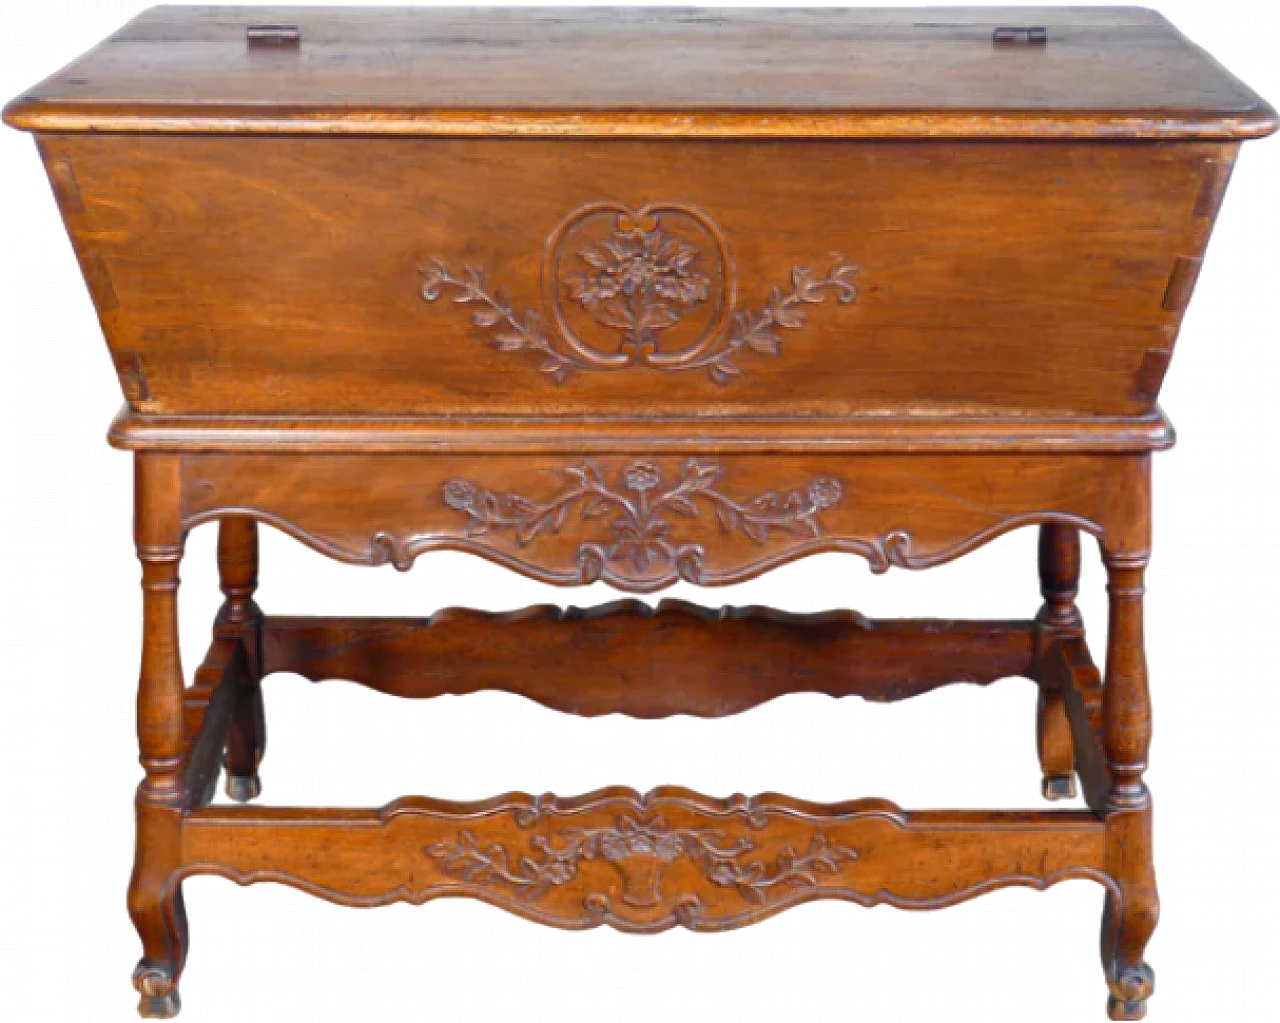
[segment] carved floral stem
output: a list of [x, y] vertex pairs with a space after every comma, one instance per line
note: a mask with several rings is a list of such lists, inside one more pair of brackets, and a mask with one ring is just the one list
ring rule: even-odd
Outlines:
[[530, 853], [519, 856], [514, 865], [506, 847], [496, 843], [481, 847], [470, 830], [460, 829], [454, 841], [436, 843], [426, 850], [428, 855], [441, 861], [445, 872], [470, 883], [511, 888], [524, 900], [534, 900], [551, 888], [575, 880], [582, 862], [602, 859], [614, 866], [625, 881], [624, 901], [637, 906], [653, 906], [662, 902], [662, 874], [666, 865], [683, 858], [698, 864], [712, 884], [737, 891], [745, 900], [762, 906], [772, 890], [784, 887], [817, 887], [820, 874], [839, 874], [844, 864], [859, 859], [858, 852], [815, 832], [804, 855], [786, 845], [772, 860], [743, 860], [756, 846], [750, 838], [740, 838], [726, 845], [722, 831], [670, 827], [664, 817], [642, 819], [620, 814], [613, 827], [567, 831], [552, 837], [536, 835], [529, 840]]
[[745, 348], [758, 354], [776, 356], [781, 351], [781, 339], [777, 328], [801, 329], [805, 322], [801, 307], [806, 304], [821, 304], [828, 292], [834, 293], [841, 304], [851, 304], [857, 299], [858, 289], [852, 279], [858, 268], [846, 264], [837, 256], [827, 273], [819, 279], [806, 267], [795, 267], [792, 271], [792, 290], [785, 295], [779, 287], [773, 287], [764, 309], [758, 312], [747, 310], [734, 313], [728, 338], [722, 346], [715, 347], [699, 357], [683, 364], [680, 368], [707, 368], [716, 382], [724, 384], [743, 373], [731, 360]]
[[859, 291], [853, 279], [859, 269], [837, 256], [822, 277], [805, 265], [792, 268], [790, 291], [774, 286], [762, 310], [738, 310], [731, 315], [728, 329], [675, 352], [659, 351], [657, 337], [679, 322], [686, 309], [706, 301], [710, 280], [693, 268], [698, 252], [691, 245], [671, 239], [655, 227], [651, 232], [619, 231], [608, 242], [580, 253], [593, 272], [564, 282], [571, 294], [603, 327], [621, 332], [620, 351], [596, 353], [594, 360], [586, 350], [563, 350], [550, 337], [539, 312], [531, 309], [518, 317], [502, 290], [491, 293], [486, 289], [484, 269], [468, 265], [460, 278], [437, 256], [423, 270], [422, 298], [432, 303], [450, 289], [455, 304], [472, 305], [472, 322], [490, 331], [486, 341], [500, 352], [534, 351], [542, 358], [540, 369], [562, 383], [574, 369], [618, 369], [640, 364], [663, 370], [706, 370], [717, 383], [727, 384], [743, 373], [734, 360], [745, 351], [775, 357], [781, 352], [781, 329], [799, 330], [805, 325], [803, 306], [821, 304], [832, 293], [841, 304], [855, 303]]
[[542, 533], [559, 533], [573, 507], [580, 506], [582, 519], [609, 517], [614, 540], [611, 545], [583, 544], [579, 554], [627, 562], [638, 572], [648, 572], [657, 556], [672, 564], [695, 564], [701, 552], [691, 544], [679, 545], [670, 540], [671, 524], [663, 512], [696, 519], [699, 499], [713, 506], [723, 533], [740, 531], [756, 543], [765, 543], [774, 529], [799, 537], [821, 536], [817, 514], [839, 502], [843, 490], [837, 479], [821, 478], [783, 495], [771, 490], [743, 504], [724, 494], [715, 487], [723, 472], [722, 467], [692, 459], [686, 462], [677, 483], [661, 492], [661, 470], [647, 462], [634, 462], [622, 471], [617, 487], [609, 484], [595, 462], [587, 461], [564, 470], [573, 483], [543, 505], [515, 493], [499, 495], [466, 480], [451, 480], [444, 485], [444, 502], [468, 516], [466, 536], [473, 537], [504, 529], [512, 529], [518, 546], [526, 546]]
[[422, 297], [428, 302], [436, 301], [447, 287], [458, 291], [452, 301], [456, 304], [477, 306], [472, 312], [473, 324], [483, 328], [495, 328], [488, 340], [497, 351], [506, 352], [526, 350], [538, 352], [545, 359], [539, 369], [561, 382], [570, 372], [573, 366], [565, 356], [556, 351], [546, 336], [539, 314], [531, 309], [525, 313], [525, 322], [520, 322], [501, 289], [490, 295], [485, 287], [485, 274], [482, 268], [465, 266], [465, 278], [454, 277], [441, 259], [435, 258], [423, 271]]

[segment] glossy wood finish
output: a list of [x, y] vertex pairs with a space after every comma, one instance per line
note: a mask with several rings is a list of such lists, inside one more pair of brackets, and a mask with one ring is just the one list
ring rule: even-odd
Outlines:
[[142, 940], [143, 954], [132, 980], [141, 997], [139, 1012], [143, 1017], [168, 1018], [178, 1011], [177, 982], [186, 960], [187, 924], [180, 883], [174, 878], [181, 856], [182, 817], [191, 799], [183, 784], [183, 680], [177, 628], [178, 566], [182, 556], [183, 532], [178, 521], [176, 498], [180, 464], [175, 456], [157, 455], [138, 458], [135, 477], [135, 544], [143, 570], [143, 651], [137, 703], [138, 740], [145, 776], [136, 793], [137, 840], [134, 866], [128, 892], [129, 912]]
[[1105, 800], [1110, 787], [1110, 774], [1103, 748], [1103, 723], [1102, 718], [1103, 682], [1101, 673], [1094, 664], [1083, 637], [1072, 637], [1055, 642], [1041, 663], [1042, 685], [1048, 685], [1062, 695], [1071, 728], [1074, 750], [1075, 768], [1081, 784], [1085, 801], [1093, 811], [1101, 816], [1105, 811]]
[[[1151, 455], [1174, 441], [1157, 399], [1241, 140], [1273, 132], [1275, 112], [1154, 13], [1135, 9], [961, 9], [902, 11], [459, 11], [158, 8], [6, 108], [7, 122], [34, 132], [127, 401], [109, 436], [136, 459], [136, 540], [144, 587], [136, 857], [128, 904], [144, 950], [134, 977], [143, 1016], [173, 1017], [188, 943], [181, 882], [195, 873], [286, 884], [351, 907], [465, 895], [559, 928], [725, 930], [818, 898], [935, 909], [1005, 886], [1089, 879], [1105, 889], [1101, 947], [1112, 1019], [1141, 1019], [1155, 983], [1144, 954], [1158, 917], [1146, 768], [1152, 719], [1143, 641], [1143, 581], [1151, 544]], [[795, 691], [899, 701], [948, 684], [1024, 676], [1039, 687], [1035, 737], [1046, 798], [1083, 794], [1087, 809], [910, 812], [879, 798], [824, 805], [775, 794], [719, 799], [680, 789], [607, 789], [568, 799], [512, 793], [469, 804], [412, 796], [378, 809], [211, 806], [221, 765], [232, 800], [254, 800], [266, 741], [263, 678], [280, 672], [343, 679], [404, 699], [507, 690], [568, 714], [722, 717]], [[311, 619], [265, 615], [255, 601], [261, 523], [347, 564], [407, 569], [431, 550], [462, 550], [562, 587], [601, 580], [630, 592], [738, 582], [814, 552], [855, 553], [875, 571], [941, 565], [1017, 527], [1038, 527], [1041, 611], [1028, 621], [871, 621], [847, 610], [816, 614], [629, 601], [586, 610], [545, 605], [496, 615], [452, 607], [423, 619]], [[207, 653], [186, 689], [178, 652], [177, 573], [187, 532], [216, 521], [222, 603]], [[1107, 572], [1110, 614], [1104, 676], [1093, 663], [1077, 606], [1083, 532], [1097, 540]]]
[[[1202, 199], [1231, 170], [1236, 145], [982, 142], [704, 142], [134, 137], [42, 136], [41, 147], [131, 407], [149, 416], [443, 416], [466, 420], [533, 417], [572, 436], [580, 420], [695, 418], [711, 425], [754, 418], [953, 417], [1139, 418], [1151, 414], [1172, 351], [1217, 208]], [[625, 312], [650, 324], [640, 335], [623, 325], [613, 292], [630, 245], [684, 245], [688, 263], [656, 264]], [[668, 299], [648, 288], [687, 288]]]
[[586, 717], [618, 713], [640, 718], [660, 718], [680, 713], [713, 718], [739, 713], [786, 694], [813, 690], [836, 698], [855, 694], [876, 702], [896, 702], [957, 681], [984, 685], [1013, 675], [1032, 676], [1038, 630], [1033, 622], [873, 621], [849, 611], [795, 616], [761, 607], [708, 609], [677, 600], [663, 600], [656, 609], [634, 600], [584, 610], [543, 605], [501, 615], [450, 607], [426, 619], [360, 619], [268, 618], [264, 623], [264, 673], [293, 672], [317, 681], [341, 677], [402, 698], [423, 698], [493, 689], [514, 692], [554, 709]]
[[[928, 137], [1014, 136], [1092, 138], [1244, 138], [1274, 131], [1275, 112], [1153, 11], [1140, 9], [934, 8], [867, 10], [390, 9], [161, 7], [146, 12], [99, 48], [13, 102], [6, 112], [10, 124], [38, 131], [222, 132], [489, 135]], [[299, 46], [274, 52], [246, 46], [246, 27], [267, 24], [297, 26]], [[1013, 24], [1047, 27], [1048, 45], [1028, 48], [993, 46], [995, 29]]]
[[[1045, 638], [1052, 639], [1082, 633], [1083, 623], [1075, 605], [1080, 569], [1079, 531], [1071, 526], [1049, 523], [1041, 527], [1039, 537], [1039, 566], [1042, 594], [1046, 602], [1037, 616]], [[1037, 706], [1037, 746], [1043, 773], [1042, 792], [1047, 799], [1075, 798], [1076, 793], [1074, 771], [1074, 752], [1070, 721], [1057, 675], [1042, 666]], [[1059, 645], [1042, 644], [1042, 658]]]
[[[465, 894], [555, 926], [658, 930], [678, 924], [705, 930], [741, 926], [815, 897], [931, 909], [1009, 884], [1042, 887], [1070, 878], [1094, 879], [1107, 890], [1102, 946], [1114, 1018], [1138, 1018], [1154, 983], [1141, 955], [1156, 918], [1148, 798], [1140, 780], [1149, 726], [1136, 577], [1149, 549], [1149, 456], [969, 454], [730, 456], [706, 475], [697, 459], [600, 455], [596, 472], [568, 472], [541, 456], [488, 456], [482, 463], [511, 483], [542, 481], [538, 502], [482, 498], [478, 487], [452, 478], [472, 463], [449, 455], [186, 453], [142, 452], [138, 457], [141, 502], [161, 502], [161, 520], [180, 535], [204, 522], [219, 521], [219, 567], [226, 598], [209, 653], [185, 699], [186, 788], [179, 795], [180, 865], [145, 833], [154, 876], [134, 885], [156, 908], [137, 918], [150, 943], [141, 970], [145, 1012], [170, 1013], [181, 949], [180, 883], [192, 873], [215, 873], [243, 883], [273, 879], [351, 906]], [[878, 800], [823, 807], [775, 796], [722, 802], [677, 789], [649, 795], [616, 789], [562, 802], [511, 796], [472, 805], [409, 798], [380, 811], [209, 808], [208, 749], [228, 749], [229, 792], [252, 799], [261, 747], [260, 678], [281, 671], [355, 681], [403, 698], [502, 689], [575, 714], [730, 715], [787, 692], [814, 691], [886, 701], [917, 696], [943, 684], [1027, 675], [1040, 685], [1040, 748], [1050, 796], [1065, 795], [1061, 781], [1078, 768], [1092, 812], [911, 814]], [[872, 622], [846, 612], [796, 617], [762, 609], [712, 611], [672, 602], [654, 612], [633, 602], [585, 612], [543, 607], [497, 616], [455, 608], [424, 620], [303, 619], [262, 616], [251, 599], [256, 580], [256, 521], [267, 521], [335, 557], [409, 568], [418, 553], [459, 546], [556, 582], [557, 563], [584, 565], [583, 550], [598, 553], [613, 585], [643, 590], [668, 584], [691, 563], [710, 581], [727, 581], [808, 550], [813, 541], [861, 554], [878, 567], [926, 568], [1020, 525], [1040, 523], [1043, 607], [1035, 622]], [[1113, 580], [1107, 684], [1092, 667], [1074, 602], [1081, 529], [1097, 535]], [[715, 499], [724, 478], [748, 481], [782, 470], [790, 474], [770, 499]], [[148, 639], [149, 660], [177, 638], [168, 617], [160, 645]], [[597, 531], [605, 512], [617, 516], [611, 547]], [[562, 503], [565, 483], [598, 482]], [[387, 851], [370, 870], [371, 849]]]
[[585, 457], [489, 456], [480, 462], [466, 456], [184, 454], [181, 521], [186, 528], [233, 514], [256, 518], [343, 562], [409, 568], [422, 553], [446, 548], [471, 552], [545, 582], [566, 586], [602, 579], [619, 589], [651, 593], [680, 579], [712, 586], [741, 581], [807, 554], [833, 550], [858, 554], [877, 572], [893, 567], [919, 569], [946, 562], [1014, 528], [1053, 520], [1097, 534], [1128, 531], [1126, 520], [1147, 486], [1149, 456], [1075, 455], [918, 455], [906, 466], [894, 455], [830, 456], [810, 453], [769, 456], [649, 457], [639, 453]]
[[[237, 809], [213, 807], [193, 812], [185, 823], [182, 877], [210, 872], [244, 884], [267, 880], [285, 883], [342, 905], [365, 906], [466, 895], [535, 921], [572, 930], [607, 925], [626, 932], [647, 933], [678, 926], [713, 932], [757, 922], [789, 907], [824, 897], [913, 909], [941, 908], [998, 888], [1014, 885], [1043, 889], [1071, 878], [1111, 883], [1103, 867], [1106, 827], [1089, 812], [905, 812], [886, 800], [870, 799], [832, 805], [812, 804], [772, 794], [716, 800], [682, 789], [660, 788], [643, 796], [630, 789], [609, 789], [572, 799], [513, 793], [475, 804], [408, 798], [379, 810]], [[322, 858], [305, 851], [317, 847], [334, 851]]]
[[1109, 1012], [1112, 1019], [1130, 1019], [1141, 1012], [1154, 987], [1154, 975], [1142, 956], [1160, 915], [1153, 867], [1151, 797], [1143, 779], [1151, 737], [1151, 711], [1143, 637], [1143, 581], [1150, 545], [1102, 547], [1107, 570], [1109, 602], [1108, 642], [1103, 701], [1103, 745], [1111, 783], [1104, 802], [1108, 823], [1107, 871], [1118, 883], [1118, 891], [1108, 892], [1102, 932], [1102, 953], [1111, 986]]
[[249, 518], [229, 517], [220, 521], [217, 552], [221, 587], [226, 598], [215, 631], [216, 636], [229, 636], [239, 639], [245, 660], [245, 668], [238, 678], [227, 740], [226, 759], [227, 776], [226, 791], [231, 798], [243, 802], [260, 795], [262, 785], [257, 771], [266, 747], [266, 722], [260, 683], [262, 671], [261, 631], [262, 615], [252, 598], [257, 585], [258, 561], [257, 523]]
[[113, 420], [107, 437], [112, 445], [125, 450], [257, 453], [440, 453], [493, 454], [603, 451], [633, 448], [642, 437], [644, 450], [655, 453], [747, 452], [777, 454], [818, 450], [836, 453], [1043, 453], [1047, 452], [1144, 453], [1173, 446], [1174, 428], [1161, 410], [1138, 418], [911, 416], [820, 417], [722, 420], [696, 417], [555, 419], [530, 417], [463, 419], [444, 417], [387, 418], [379, 417], [172, 417], [141, 415], [125, 406]]
[[238, 690], [251, 678], [244, 647], [238, 638], [216, 637], [184, 697], [184, 745], [186, 760], [185, 781], [192, 806], [205, 805], [214, 798], [217, 782], [225, 761], [225, 750]]

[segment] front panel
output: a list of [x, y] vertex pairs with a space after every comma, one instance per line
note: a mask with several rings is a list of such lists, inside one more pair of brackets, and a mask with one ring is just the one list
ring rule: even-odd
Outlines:
[[127, 392], [136, 409], [161, 414], [330, 414], [587, 417], [912, 414], [1135, 415], [1154, 403], [1236, 146], [1186, 143], [706, 142], [45, 136], [42, 148]]

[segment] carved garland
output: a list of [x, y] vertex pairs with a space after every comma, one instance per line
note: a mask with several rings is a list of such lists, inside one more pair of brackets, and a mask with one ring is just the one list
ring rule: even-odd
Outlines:
[[[517, 314], [503, 288], [489, 289], [484, 268], [467, 264], [459, 276], [438, 256], [423, 269], [422, 298], [431, 304], [448, 292], [455, 304], [472, 306], [472, 323], [488, 332], [484, 337], [498, 352], [533, 352], [540, 360], [540, 369], [561, 383], [575, 370], [616, 369], [642, 365], [664, 370], [706, 370], [717, 383], [726, 384], [742, 373], [736, 359], [746, 351], [773, 357], [781, 353], [781, 329], [798, 330], [805, 325], [803, 306], [820, 304], [831, 294], [842, 304], [853, 304], [859, 295], [853, 279], [859, 269], [836, 256], [824, 274], [805, 266], [792, 267], [789, 290], [774, 286], [760, 310], [732, 309], [735, 285], [729, 248], [717, 226], [700, 210], [675, 204], [657, 204], [634, 210], [619, 204], [590, 204], [569, 215], [549, 238], [543, 272], [553, 327], [543, 312], [532, 309]], [[608, 217], [613, 225], [602, 237], [589, 237], [575, 253], [580, 273], [564, 274], [558, 249], [579, 229]], [[562, 303], [566, 297], [614, 341], [584, 339], [568, 324]], [[714, 304], [701, 330], [668, 346], [665, 335], [684, 323], [694, 310]], [[663, 216], [685, 223], [689, 237], [678, 237], [664, 225]]]
[[674, 567], [682, 578], [697, 580], [703, 552], [700, 545], [675, 542], [671, 537], [672, 525], [664, 513], [697, 519], [700, 501], [713, 507], [723, 534], [739, 531], [760, 545], [776, 530], [798, 537], [820, 537], [819, 513], [842, 499], [842, 486], [838, 480], [822, 477], [784, 495], [772, 490], [741, 504], [715, 488], [724, 471], [721, 466], [689, 459], [675, 484], [664, 487], [660, 470], [650, 462], [636, 461], [621, 471], [617, 484], [612, 486], [596, 464], [588, 460], [564, 470], [570, 484], [551, 500], [539, 504], [517, 493], [495, 494], [466, 479], [445, 482], [442, 495], [447, 506], [467, 514], [466, 537], [473, 538], [501, 530], [511, 530], [519, 547], [528, 546], [540, 533], [558, 534], [575, 505], [584, 520], [606, 518], [615, 538], [612, 543], [584, 542], [578, 549], [578, 562], [598, 577], [603, 565], [622, 562], [643, 575], [659, 564]]
[[574, 881], [583, 862], [600, 858], [615, 868], [624, 882], [623, 902], [636, 907], [655, 907], [663, 901], [662, 879], [665, 868], [682, 857], [700, 866], [711, 884], [732, 889], [753, 905], [764, 905], [772, 889], [783, 887], [818, 887], [820, 874], [839, 875], [845, 863], [858, 859], [858, 851], [831, 841], [820, 832], [815, 832], [804, 855], [787, 846], [769, 863], [762, 860], [746, 861], [742, 858], [756, 847], [750, 838], [740, 838], [728, 844], [722, 831], [705, 829], [673, 829], [661, 815], [648, 820], [623, 814], [617, 817], [613, 827], [561, 832], [552, 838], [536, 835], [529, 840], [530, 851], [513, 863], [511, 855], [501, 843], [482, 847], [468, 829], [460, 830], [455, 840], [437, 843], [426, 849], [429, 856], [442, 861], [444, 871], [467, 882], [511, 891], [524, 900], [534, 900], [551, 888]]

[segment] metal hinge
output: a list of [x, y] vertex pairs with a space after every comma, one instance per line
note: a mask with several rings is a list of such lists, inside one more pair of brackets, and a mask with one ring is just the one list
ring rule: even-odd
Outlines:
[[1043, 27], [999, 27], [993, 31], [993, 43], [1000, 45], [1047, 45], [1047, 29]]
[[249, 48], [297, 49], [300, 45], [300, 33], [297, 25], [251, 25], [246, 28], [246, 43]]

